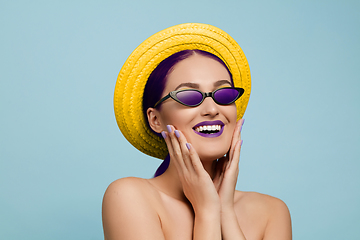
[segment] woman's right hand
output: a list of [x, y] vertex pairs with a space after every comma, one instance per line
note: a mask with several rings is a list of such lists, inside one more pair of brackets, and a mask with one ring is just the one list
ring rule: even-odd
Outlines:
[[161, 132], [164, 138], [168, 148], [171, 160], [174, 164], [177, 170], [183, 189], [185, 195], [192, 205], [196, 215], [198, 214], [202, 215], [203, 214], [207, 215], [220, 212], [220, 199], [216, 189], [210, 176], [204, 168], [197, 153], [190, 143], [188, 143], [185, 137], [181, 132], [170, 125], [167, 125], [168, 132]]

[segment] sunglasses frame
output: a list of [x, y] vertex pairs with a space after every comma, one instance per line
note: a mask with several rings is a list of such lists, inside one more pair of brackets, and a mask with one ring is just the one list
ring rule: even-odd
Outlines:
[[[196, 89], [192, 89], [176, 90], [171, 92], [167, 95], [158, 101], [154, 106], [154, 108], [155, 108], [164, 101], [168, 99], [169, 98], [171, 98], [181, 104], [190, 107], [194, 107], [198, 106], [203, 102], [206, 97], [211, 97], [214, 101], [216, 103], [220, 105], [229, 105], [233, 103], [237, 100], [243, 95], [244, 91], [244, 89], [243, 88], [229, 87], [223, 87], [225, 88], [220, 88], [213, 91], [214, 92], [209, 92], [205, 93], [201, 91]], [[176, 94], [184, 91], [196, 91], [202, 94], [202, 98], [201, 102], [195, 105], [189, 105], [182, 102], [177, 98]], [[225, 104], [220, 103], [214, 98], [214, 94], [218, 91], [224, 89], [234, 89], [238, 91], [238, 95], [232, 102]]]

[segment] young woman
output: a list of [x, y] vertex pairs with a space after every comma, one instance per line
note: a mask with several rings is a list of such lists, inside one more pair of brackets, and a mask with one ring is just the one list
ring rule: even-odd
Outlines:
[[[152, 156], [161, 157], [167, 156], [153, 179], [127, 178], [120, 179], [110, 184], [104, 196], [103, 205], [103, 223], [105, 239], [109, 240], [120, 239], [177, 239], [181, 240], [242, 239], [291, 240], [291, 223], [289, 211], [282, 201], [274, 197], [252, 192], [243, 192], [235, 190], [239, 170], [238, 166], [242, 142], [240, 133], [245, 120], [241, 118], [245, 110], [250, 92], [250, 78], [246, 61], [240, 48], [230, 48], [235, 43], [226, 33], [210, 25], [198, 24], [182, 24], [163, 31], [153, 36], [138, 47], [120, 71], [114, 99], [117, 121], [125, 137], [138, 149]], [[226, 55], [225, 48], [217, 46], [219, 41], [230, 50], [232, 56]], [[232, 61], [237, 52], [240, 56], [238, 61]], [[195, 40], [189, 40], [188, 35], [192, 35], [191, 39], [201, 37]], [[215, 44], [208, 39], [217, 39]], [[138, 116], [141, 109], [143, 118]], [[166, 144], [165, 152], [162, 144]], [[182, 45], [180, 49], [173, 48]], [[213, 35], [216, 30], [217, 37]]]

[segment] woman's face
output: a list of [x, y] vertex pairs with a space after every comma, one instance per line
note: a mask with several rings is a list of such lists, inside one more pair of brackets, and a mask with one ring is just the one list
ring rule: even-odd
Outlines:
[[[212, 160], [222, 157], [229, 150], [234, 129], [235, 128], [237, 115], [235, 103], [228, 105], [217, 105], [211, 97], [207, 97], [199, 106], [195, 107], [184, 106], [170, 98], [163, 102], [159, 111], [159, 116], [162, 128], [166, 132], [166, 125], [172, 125], [184, 134], [188, 142], [190, 142], [197, 152], [203, 161]], [[165, 88], [162, 97], [166, 96], [170, 91], [185, 89], [197, 89], [203, 92], [211, 92], [221, 87], [231, 87], [230, 75], [225, 67], [214, 59], [196, 54], [178, 63], [174, 66], [173, 70], [168, 76]], [[208, 128], [208, 126], [222, 127], [221, 132], [214, 134], [203, 133], [201, 129]]]

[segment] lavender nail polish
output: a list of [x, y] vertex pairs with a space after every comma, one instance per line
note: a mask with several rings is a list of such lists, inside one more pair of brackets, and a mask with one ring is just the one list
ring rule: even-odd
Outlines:
[[170, 134], [172, 131], [171, 126], [169, 125], [167, 125], [167, 129]]
[[165, 131], [162, 131], [161, 134], [164, 139], [166, 138], [166, 135]]
[[189, 151], [190, 149], [191, 148], [189, 143], [186, 143], [186, 147], [187, 147]]
[[180, 134], [178, 130], [175, 130], [174, 132], [177, 138], [181, 137], [180, 136]]
[[243, 143], [243, 140], [241, 140], [240, 145], [241, 147]]

